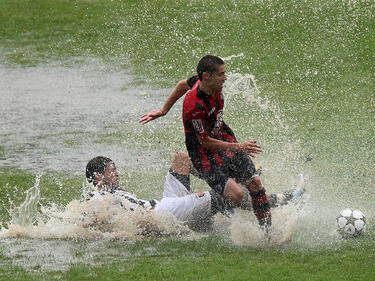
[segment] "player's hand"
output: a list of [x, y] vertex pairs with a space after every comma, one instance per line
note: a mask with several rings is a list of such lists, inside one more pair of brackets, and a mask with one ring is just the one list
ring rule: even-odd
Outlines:
[[144, 125], [144, 124], [148, 123], [148, 122], [165, 115], [161, 110], [154, 110], [146, 114], [144, 114], [138, 122]]
[[257, 141], [247, 141], [249, 142], [240, 143], [239, 145], [240, 149], [239, 150], [245, 153], [254, 158], [255, 158], [255, 154], [258, 154], [262, 152], [261, 148], [260, 147], [256, 142]]

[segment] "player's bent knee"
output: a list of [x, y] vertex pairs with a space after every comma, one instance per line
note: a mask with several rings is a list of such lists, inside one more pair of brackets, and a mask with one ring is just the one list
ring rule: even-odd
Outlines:
[[180, 174], [189, 174], [190, 168], [192, 165], [191, 161], [188, 154], [185, 152], [178, 152], [173, 154], [173, 160], [171, 165], [171, 169]]
[[252, 177], [251, 184], [257, 186], [261, 186], [261, 181], [259, 176], [257, 176], [253, 178]]
[[232, 202], [239, 205], [242, 200], [244, 195], [243, 194], [243, 190], [238, 185], [230, 184], [226, 188], [224, 196]]
[[257, 192], [263, 189], [263, 187], [259, 176], [257, 176], [253, 178], [247, 184], [246, 182], [246, 187], [248, 188], [250, 192]]
[[172, 163], [179, 164], [179, 165], [190, 162], [190, 160], [189, 155], [185, 152], [177, 152], [173, 154], [173, 159]]
[[240, 204], [242, 200], [244, 195], [243, 196], [243, 191], [241, 188], [240, 190], [236, 192], [234, 197], [232, 201], [234, 202], [232, 203]]

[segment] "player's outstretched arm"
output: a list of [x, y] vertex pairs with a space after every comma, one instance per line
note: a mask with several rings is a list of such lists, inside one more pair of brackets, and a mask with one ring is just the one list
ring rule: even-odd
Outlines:
[[139, 121], [143, 125], [151, 121], [167, 114], [170, 109], [175, 103], [178, 99], [182, 97], [190, 88], [190, 87], [187, 82], [187, 80], [180, 80], [177, 85], [168, 97], [165, 103], [162, 108], [162, 109], [158, 110], [154, 110], [147, 113], [143, 115]]

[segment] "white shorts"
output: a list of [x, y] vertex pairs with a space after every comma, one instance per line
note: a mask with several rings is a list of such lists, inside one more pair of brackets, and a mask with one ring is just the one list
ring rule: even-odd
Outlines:
[[166, 211], [170, 212], [175, 215], [178, 220], [190, 223], [194, 223], [203, 220], [205, 220], [211, 216], [211, 196], [209, 192], [190, 193], [185, 187], [182, 183], [169, 173], [167, 173], [166, 180], [162, 199], [155, 207], [154, 211]]

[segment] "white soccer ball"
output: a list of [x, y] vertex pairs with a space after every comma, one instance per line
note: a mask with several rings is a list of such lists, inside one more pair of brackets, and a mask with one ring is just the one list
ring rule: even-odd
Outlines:
[[365, 232], [366, 228], [367, 225], [365, 216], [363, 214], [360, 210], [354, 210], [350, 208], [346, 208], [340, 212], [340, 214], [336, 219], [336, 221], [338, 229], [337, 229], [343, 238], [350, 238], [357, 237], [361, 235]]

